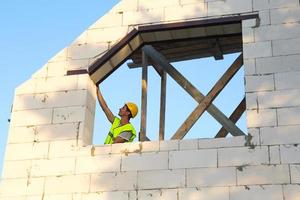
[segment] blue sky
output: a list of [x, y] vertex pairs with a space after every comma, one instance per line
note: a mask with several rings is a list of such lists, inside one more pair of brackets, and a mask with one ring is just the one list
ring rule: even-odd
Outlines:
[[[12, 105], [14, 89], [28, 78], [54, 55], [73, 41], [76, 37], [117, 3], [117, 0], [90, 0], [86, 1], [70, 0], [41, 0], [37, 1], [11, 0], [0, 0], [0, 24], [1, 28], [0, 35], [1, 44], [0, 55], [1, 84], [0, 107], [0, 168], [2, 172], [2, 164], [8, 130], [11, 105]], [[119, 108], [125, 101], [133, 101], [140, 105], [140, 95], [141, 69], [129, 69], [124, 65], [107, 79], [101, 86], [105, 98], [113, 113], [117, 114]], [[231, 63], [238, 54], [226, 56], [223, 61], [216, 61], [212, 58], [174, 63], [177, 69], [185, 76], [202, 92], [206, 94]], [[192, 98], [168, 76], [167, 95], [166, 138], [169, 139], [197, 104]], [[157, 140], [159, 112], [159, 77], [153, 69], [149, 69], [149, 82], [148, 119], [147, 128], [148, 136], [153, 140]], [[242, 99], [244, 94], [243, 77], [243, 70], [240, 70], [214, 103], [218, 107], [227, 115], [231, 113]], [[205, 113], [199, 122], [198, 121], [188, 134], [186, 138], [211, 137], [219, 130], [220, 126], [209, 114]], [[94, 143], [101, 144], [109, 128], [109, 124], [97, 105], [95, 124]], [[138, 131], [140, 120], [139, 116], [132, 121]], [[128, 87], [121, 87], [117, 80], [126, 80]], [[245, 118], [238, 123], [245, 132]]]

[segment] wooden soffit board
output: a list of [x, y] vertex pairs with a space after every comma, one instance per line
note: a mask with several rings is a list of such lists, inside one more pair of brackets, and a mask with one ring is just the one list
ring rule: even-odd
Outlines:
[[91, 78], [96, 84], [100, 83], [122, 65], [127, 59], [131, 59], [138, 64], [141, 62], [141, 47], [146, 44], [151, 44], [172, 62], [192, 59], [213, 56], [217, 59], [222, 57], [222, 55], [239, 51], [242, 49], [242, 32], [241, 21], [248, 19], [258, 18], [258, 14], [251, 14], [247, 15], [242, 15], [218, 18], [162, 24], [142, 26], [134, 29], [115, 45], [105, 54], [89, 66], [88, 72]]

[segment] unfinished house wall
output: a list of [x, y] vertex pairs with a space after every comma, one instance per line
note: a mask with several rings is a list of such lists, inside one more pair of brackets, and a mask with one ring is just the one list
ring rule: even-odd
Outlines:
[[[295, 200], [300, 198], [300, 126], [300, 23], [300, 6], [297, 0], [152, 0], [123, 0], [82, 34], [69, 46], [61, 51], [27, 81], [16, 89], [0, 189], [0, 200], [92, 200], [96, 199], [115, 200], [235, 200], [247, 199], [258, 200]], [[229, 138], [161, 141], [110, 145], [104, 146], [91, 144], [92, 139], [95, 104], [95, 87], [88, 74], [66, 76], [66, 71], [73, 69], [85, 69], [137, 25], [222, 17], [235, 14], [259, 12], [259, 20], [251, 20], [243, 21], [243, 42], [248, 132], [252, 135]]]

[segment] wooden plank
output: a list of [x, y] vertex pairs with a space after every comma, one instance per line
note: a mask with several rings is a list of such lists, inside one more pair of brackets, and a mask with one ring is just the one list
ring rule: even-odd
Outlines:
[[[143, 50], [149, 57], [165, 70], [175, 81], [199, 103], [204, 99], [204, 95], [198, 90], [183, 76], [158, 52], [151, 46], [146, 44], [143, 48]], [[227, 130], [234, 135], [245, 135], [243, 132], [216, 107], [212, 104], [208, 107], [207, 111]]]
[[141, 107], [141, 115], [140, 134], [140, 141], [145, 141], [146, 139], [146, 126], [147, 108], [147, 90], [148, 72], [148, 59], [143, 50], [142, 52], [143, 64], [142, 71], [142, 88]]
[[[229, 118], [232, 122], [236, 123], [240, 118], [246, 109], [246, 105], [245, 96], [243, 99], [234, 111]], [[226, 137], [228, 133], [228, 132], [223, 126], [216, 135], [215, 138]]]
[[165, 130], [165, 118], [166, 100], [166, 88], [167, 78], [165, 70], [162, 74], [161, 79], [161, 88], [160, 105], [160, 112], [159, 135], [159, 140], [164, 140]]
[[212, 43], [213, 45], [212, 52], [214, 56], [215, 60], [220, 60], [224, 59], [223, 54], [221, 50], [220, 45], [218, 41], [218, 39], [214, 39]]
[[222, 76], [216, 83], [203, 100], [189, 116], [176, 132], [172, 137], [171, 139], [183, 139], [183, 138], [205, 111], [211, 104], [213, 101], [229, 82], [232, 78], [242, 66], [242, 62], [241, 61], [242, 59], [241, 54], [234, 62], [226, 71]]

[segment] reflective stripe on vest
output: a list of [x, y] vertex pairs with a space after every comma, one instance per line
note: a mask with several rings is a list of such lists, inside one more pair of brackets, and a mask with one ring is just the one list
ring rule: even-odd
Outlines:
[[125, 142], [132, 142], [136, 136], [136, 131], [133, 126], [129, 123], [122, 126], [118, 126], [120, 125], [120, 119], [116, 117], [115, 116], [113, 123], [107, 136], [105, 140], [104, 144], [113, 144], [113, 138], [114, 138], [118, 137], [121, 133], [127, 131], [132, 133], [130, 139], [127, 141]]

